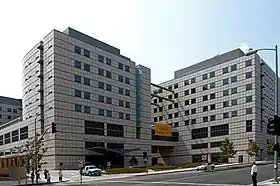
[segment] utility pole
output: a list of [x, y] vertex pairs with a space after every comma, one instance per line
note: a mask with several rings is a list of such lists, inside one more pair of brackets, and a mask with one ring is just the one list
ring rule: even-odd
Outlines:
[[[279, 98], [278, 93], [279, 95], [278, 84], [278, 53], [278, 47], [279, 46], [275, 45], [275, 66], [276, 70], [275, 77], [276, 81], [275, 94], [275, 115], [278, 116], [278, 110]], [[275, 183], [279, 183], [278, 178], [278, 153], [276, 149], [274, 151], [274, 181]], [[274, 143], [277, 144], [278, 144], [278, 136], [276, 133], [274, 136]], [[275, 123], [275, 125], [279, 125], [279, 123]]]

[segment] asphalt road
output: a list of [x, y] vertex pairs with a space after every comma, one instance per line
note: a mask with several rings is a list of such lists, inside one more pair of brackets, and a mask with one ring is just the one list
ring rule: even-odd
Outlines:
[[[208, 186], [246, 186], [251, 185], [250, 166], [245, 168], [234, 169], [211, 172], [198, 172], [194, 171], [174, 173], [154, 175], [141, 176], [126, 178], [119, 179], [98, 181], [90, 184], [97, 186], [154, 186], [165, 185], [172, 186], [185, 185]], [[258, 182], [262, 182], [271, 179], [273, 176], [273, 164], [263, 165], [258, 167]], [[262, 185], [261, 183], [257, 185]]]

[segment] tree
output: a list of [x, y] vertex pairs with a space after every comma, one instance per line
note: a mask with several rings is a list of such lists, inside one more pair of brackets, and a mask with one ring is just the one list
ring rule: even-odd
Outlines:
[[[24, 159], [23, 157], [25, 167], [26, 169], [26, 171], [29, 175], [31, 167], [33, 169], [37, 168], [36, 167], [36, 162], [37, 164], [38, 170], [40, 170], [41, 166], [46, 163], [41, 162], [42, 159], [47, 150], [48, 149], [44, 147], [43, 138], [40, 134], [36, 133], [35, 139], [34, 136], [29, 138], [24, 145], [16, 147], [13, 148], [12, 151], [14, 154], [20, 154], [24, 155]], [[36, 140], [36, 144], [35, 142]], [[37, 162], [36, 160], [37, 158]]]
[[234, 149], [234, 145], [232, 141], [231, 141], [227, 138], [226, 137], [225, 141], [223, 141], [220, 148], [224, 157], [228, 158], [226, 159], [233, 158], [237, 151], [235, 150]]
[[247, 154], [248, 152], [249, 157], [254, 157], [252, 156], [258, 157], [259, 155], [259, 149], [258, 144], [254, 141], [250, 141], [248, 145]]
[[136, 157], [134, 156], [132, 156], [132, 157], [129, 161], [130, 166], [133, 166], [138, 165], [138, 161]]
[[265, 150], [266, 155], [270, 156], [274, 155], [274, 145], [272, 143], [268, 143], [267, 145], [266, 143]]

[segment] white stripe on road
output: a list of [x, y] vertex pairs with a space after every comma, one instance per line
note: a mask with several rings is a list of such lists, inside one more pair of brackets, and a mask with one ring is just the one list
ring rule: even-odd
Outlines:
[[146, 185], [153, 184], [157, 184], [172, 185], [170, 184], [175, 185], [193, 185], [210, 186], [245, 186], [243, 185], [226, 184], [215, 184], [199, 183], [193, 183], [177, 182], [170, 182], [166, 181], [160, 182], [153, 182], [147, 181], [149, 182], [139, 181], [120, 181], [122, 180], [118, 181], [117, 180], [115, 181], [103, 181], [101, 182], [110, 183], [123, 183], [140, 184]]

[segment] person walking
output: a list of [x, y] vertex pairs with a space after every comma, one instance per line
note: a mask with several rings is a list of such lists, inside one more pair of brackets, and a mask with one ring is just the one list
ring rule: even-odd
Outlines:
[[257, 186], [257, 176], [258, 168], [255, 162], [254, 161], [251, 169], [251, 174], [252, 178], [253, 186]]
[[59, 176], [59, 182], [62, 182], [62, 178], [63, 174], [62, 176], [62, 170], [59, 170], [58, 174]]
[[51, 180], [50, 173], [48, 170], [47, 175], [47, 183], [48, 183], [52, 182], [49, 180]]

